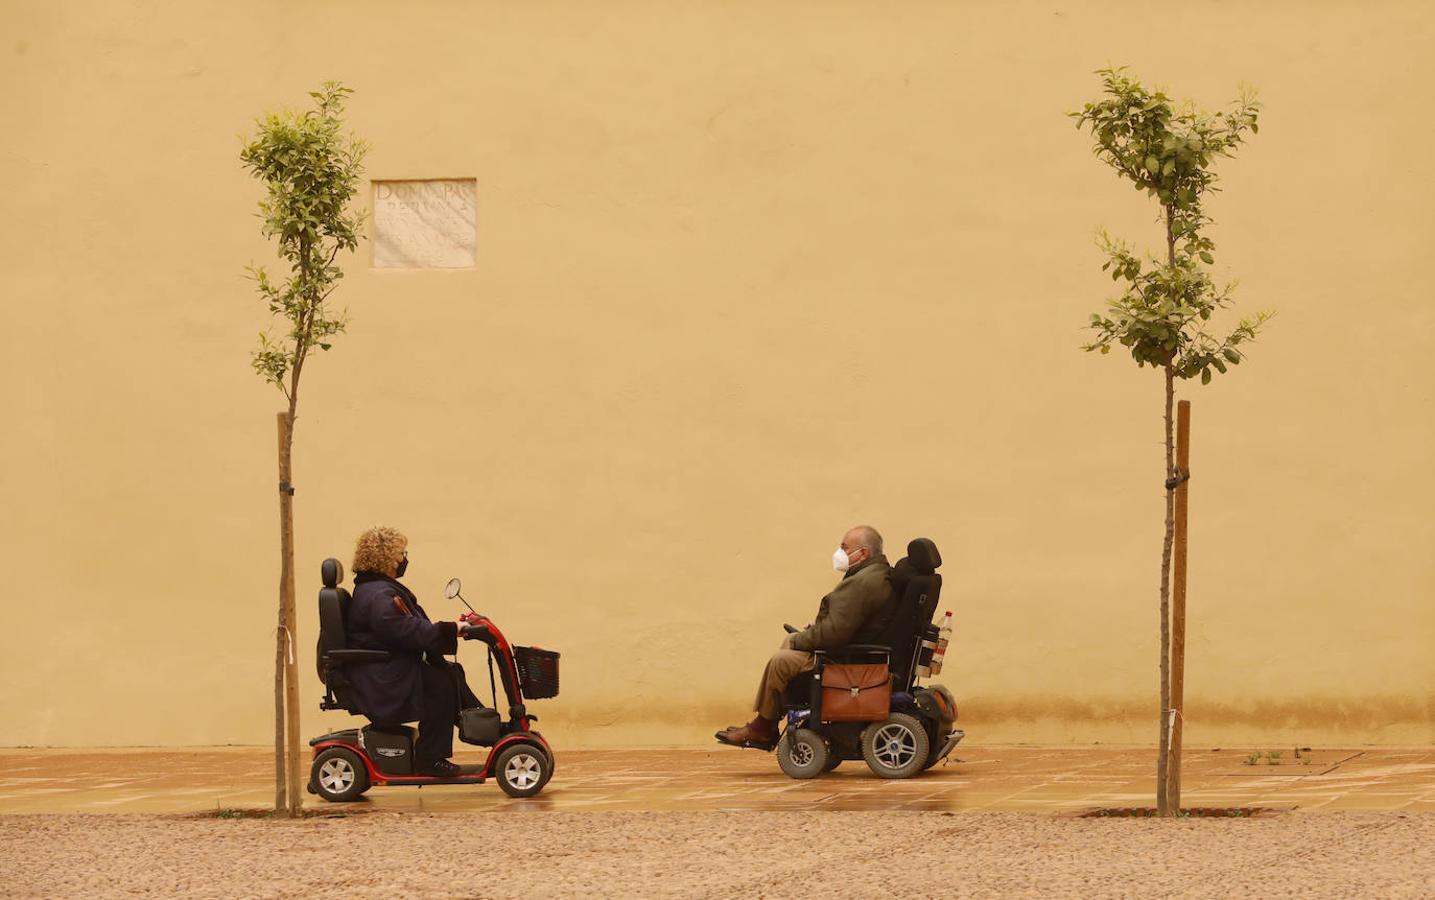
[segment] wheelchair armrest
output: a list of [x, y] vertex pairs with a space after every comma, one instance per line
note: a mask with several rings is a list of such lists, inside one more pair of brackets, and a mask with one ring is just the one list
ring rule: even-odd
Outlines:
[[826, 653], [827, 661], [835, 663], [847, 663], [857, 657], [885, 656], [890, 660], [891, 648], [883, 645], [861, 644], [852, 644]]
[[323, 655], [326, 661], [342, 665], [385, 661], [391, 658], [391, 654], [387, 651], [360, 649], [338, 649], [328, 651]]
[[800, 630], [789, 624], [784, 624], [783, 627], [788, 634], [792, 634], [796, 633]]

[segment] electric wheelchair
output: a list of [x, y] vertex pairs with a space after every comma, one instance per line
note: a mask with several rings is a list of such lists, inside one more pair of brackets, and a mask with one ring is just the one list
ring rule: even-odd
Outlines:
[[[938, 628], [932, 624], [942, 584], [940, 555], [933, 541], [922, 537], [909, 542], [907, 556], [897, 562], [891, 572], [892, 597], [880, 615], [877, 643], [852, 645], [835, 652], [815, 652], [815, 668], [790, 682], [785, 695], [785, 729], [775, 749], [781, 769], [792, 778], [809, 779], [836, 768], [844, 760], [863, 759], [874, 773], [885, 778], [907, 778], [945, 759], [966, 733], [955, 728], [957, 709], [951, 693], [942, 685], [921, 686], [917, 683], [928, 668], [938, 641]], [[880, 673], [883, 662], [890, 677], [890, 703], [885, 717], [854, 721], [832, 721], [823, 715], [824, 693], [832, 706], [835, 692], [851, 691], [854, 698], [865, 688], [885, 685], [841, 683], [824, 685], [824, 671], [832, 664], [880, 664], [864, 670]]]
[[[454, 777], [429, 776], [415, 772], [413, 747], [416, 728], [402, 724], [372, 723], [364, 727], [332, 731], [309, 741], [314, 753], [307, 791], [331, 802], [355, 801], [373, 785], [418, 786], [441, 784], [480, 784], [494, 778], [509, 797], [530, 797], [540, 792], [551, 777], [555, 766], [551, 747], [531, 725], [538, 718], [528, 712], [524, 700], [554, 697], [558, 692], [558, 653], [537, 648], [511, 646], [493, 621], [476, 613], [466, 617], [459, 636], [487, 644], [494, 706], [460, 710], [458, 738], [466, 743], [492, 748], [483, 765], [464, 765]], [[320, 628], [317, 651], [317, 669], [326, 691], [319, 708], [366, 715], [356, 703], [346, 675], [347, 667], [385, 661], [391, 657], [388, 651], [348, 648], [344, 620], [350, 595], [340, 584], [344, 575], [341, 563], [330, 557], [320, 566], [323, 586], [319, 593]], [[493, 679], [495, 661], [509, 707], [509, 719], [505, 722], [497, 711], [497, 683]], [[444, 596], [462, 600], [458, 578], [450, 580]]]

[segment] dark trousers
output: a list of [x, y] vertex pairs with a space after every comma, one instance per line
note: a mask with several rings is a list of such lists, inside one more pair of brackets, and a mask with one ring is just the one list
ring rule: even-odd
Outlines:
[[437, 664], [427, 664], [422, 667], [423, 691], [423, 714], [418, 723], [419, 734], [415, 744], [415, 762], [420, 769], [427, 768], [440, 761], [448, 759], [453, 753], [453, 730], [458, 719], [459, 709], [482, 705], [467, 685], [462, 666], [444, 661]]

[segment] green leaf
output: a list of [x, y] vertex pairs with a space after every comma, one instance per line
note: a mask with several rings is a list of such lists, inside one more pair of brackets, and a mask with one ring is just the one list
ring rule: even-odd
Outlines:
[[1147, 156], [1144, 163], [1146, 170], [1154, 174], [1159, 171], [1160, 165], [1159, 160], [1154, 156]]
[[1201, 383], [1205, 385], [1209, 384], [1213, 376], [1208, 368], [1202, 370], [1201, 379]]
[[1223, 356], [1233, 365], [1239, 364], [1241, 357], [1237, 352], [1228, 348], [1223, 351]]
[[1202, 250], [1199, 255], [1200, 259], [1207, 264], [1213, 264], [1214, 259], [1211, 253]]

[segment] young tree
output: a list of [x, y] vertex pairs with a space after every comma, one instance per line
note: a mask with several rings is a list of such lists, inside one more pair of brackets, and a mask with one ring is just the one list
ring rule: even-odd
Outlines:
[[1168, 815], [1167, 770], [1170, 704], [1170, 635], [1169, 596], [1175, 490], [1188, 475], [1175, 469], [1172, 416], [1176, 379], [1200, 378], [1202, 385], [1241, 362], [1248, 346], [1269, 317], [1265, 312], [1241, 322], [1223, 339], [1204, 331], [1214, 312], [1231, 304], [1231, 286], [1215, 284], [1206, 267], [1213, 263], [1214, 244], [1207, 235], [1206, 195], [1217, 190], [1212, 164], [1219, 158], [1232, 156], [1248, 132], [1257, 133], [1259, 104], [1246, 88], [1227, 112], [1204, 113], [1188, 102], [1176, 106], [1162, 91], [1149, 91], [1121, 68], [1100, 70], [1105, 97], [1069, 114], [1095, 138], [1094, 154], [1139, 190], [1158, 201], [1164, 227], [1165, 259], [1140, 256], [1127, 244], [1102, 233], [1101, 244], [1107, 259], [1103, 266], [1122, 287], [1105, 314], [1092, 314], [1089, 322], [1097, 337], [1084, 350], [1109, 353], [1115, 343], [1127, 348], [1139, 367], [1152, 366], [1164, 374], [1165, 472], [1166, 505], [1160, 588], [1160, 662], [1161, 720], [1157, 780], [1158, 814]]
[[348, 210], [357, 190], [367, 145], [351, 134], [343, 134], [342, 110], [350, 90], [335, 82], [326, 82], [320, 91], [310, 92], [315, 107], [300, 113], [286, 110], [264, 116], [253, 139], [244, 145], [240, 157], [247, 170], [266, 185], [267, 195], [259, 204], [263, 236], [277, 239], [279, 256], [290, 270], [282, 282], [273, 281], [264, 268], [251, 265], [248, 271], [271, 314], [283, 318], [287, 333], [279, 340], [262, 333], [251, 361], [256, 372], [284, 394], [288, 408], [278, 415], [279, 434], [278, 449], [281, 545], [279, 624], [276, 643], [275, 697], [276, 811], [287, 809], [292, 817], [300, 814], [299, 706], [295, 644], [295, 588], [292, 507], [292, 444], [302, 370], [313, 349], [329, 350], [331, 338], [345, 329], [345, 314], [336, 314], [324, 305], [344, 273], [335, 263], [340, 251], [353, 251], [361, 234], [362, 214]]

